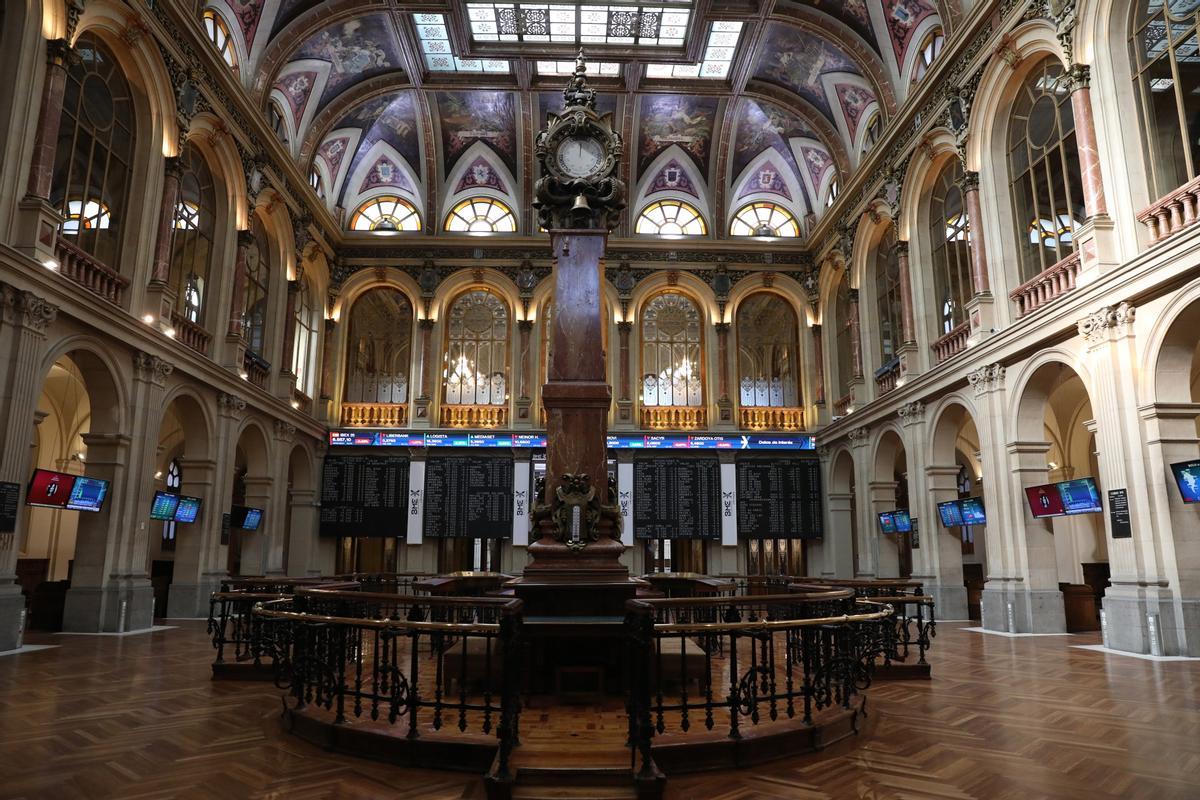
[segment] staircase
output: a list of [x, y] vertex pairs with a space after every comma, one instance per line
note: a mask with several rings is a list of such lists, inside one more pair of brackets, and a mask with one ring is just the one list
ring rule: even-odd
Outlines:
[[655, 768], [653, 778], [638, 780], [628, 765], [629, 751], [622, 751], [620, 755], [624, 765], [595, 763], [599, 761], [612, 761], [607, 758], [596, 759], [596, 754], [573, 753], [565, 758], [581, 762], [577, 764], [568, 763], [551, 766], [536, 766], [520, 763], [530, 761], [527, 754], [523, 759], [514, 754], [513, 765], [514, 779], [510, 782], [501, 782], [495, 779], [495, 766], [485, 779], [488, 800], [662, 800], [665, 784], [665, 776]]

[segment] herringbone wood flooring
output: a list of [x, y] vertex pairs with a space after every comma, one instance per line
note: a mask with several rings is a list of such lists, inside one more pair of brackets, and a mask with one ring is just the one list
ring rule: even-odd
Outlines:
[[[1162, 800], [1200, 799], [1200, 664], [1150, 662], [1073, 649], [1069, 645], [1097, 641], [1091, 636], [1013, 639], [980, 635], [942, 624], [933, 650], [934, 680], [879, 683], [868, 692], [873, 731], [823, 753], [744, 771], [678, 777], [668, 783], [668, 797], [682, 800], [964, 798], [1011, 800], [1120, 798]], [[398, 768], [328, 753], [288, 736], [279, 726], [280, 693], [268, 684], [210, 682], [211, 651], [200, 624], [188, 622], [173, 630], [132, 637], [33, 637], [62, 647], [0, 659], [0, 799], [75, 800], [178, 798], [389, 798], [483, 798], [478, 777]], [[583, 735], [569, 735], [587, 724], [577, 708], [527, 710], [523, 730], [541, 740], [560, 728], [562, 741], [586, 748]]]

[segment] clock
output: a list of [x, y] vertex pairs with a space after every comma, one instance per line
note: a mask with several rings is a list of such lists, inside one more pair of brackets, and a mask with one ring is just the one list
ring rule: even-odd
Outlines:
[[602, 144], [597, 138], [576, 135], [566, 137], [560, 141], [555, 152], [555, 161], [560, 171], [569, 178], [580, 179], [592, 177], [599, 171], [605, 157]]

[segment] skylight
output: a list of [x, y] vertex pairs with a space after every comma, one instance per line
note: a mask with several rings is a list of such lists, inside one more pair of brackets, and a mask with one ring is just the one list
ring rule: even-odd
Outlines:
[[510, 66], [508, 61], [500, 59], [461, 59], [453, 54], [444, 16], [440, 14], [426, 13], [413, 14], [416, 31], [421, 44], [422, 52], [427, 68], [432, 72], [465, 72], [510, 73]]
[[743, 25], [741, 21], [719, 21], [712, 23], [702, 61], [692, 65], [666, 64], [646, 64], [646, 78], [685, 78], [726, 79], [729, 73]]
[[628, 45], [664, 47], [682, 47], [686, 34], [694, 0], [659, 0], [658, 4], [631, 0], [596, 4], [577, 0], [573, 2], [466, 2], [472, 37], [476, 42], [515, 42], [526, 43]]
[[[537, 73], [542, 75], [561, 76], [568, 76], [573, 75], [575, 68], [575, 61], [540, 61], [536, 61]], [[620, 65], [613, 62], [587, 62], [587, 73], [591, 76], [612, 77], [620, 75]]]

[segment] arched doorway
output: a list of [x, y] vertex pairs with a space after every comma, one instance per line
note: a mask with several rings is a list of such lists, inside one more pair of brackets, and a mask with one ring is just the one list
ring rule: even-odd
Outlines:
[[276, 524], [270, 502], [272, 481], [269, 469], [269, 453], [266, 436], [258, 425], [253, 423], [246, 426], [239, 437], [235, 452], [231, 497], [227, 568], [229, 574], [247, 576], [264, 575], [267, 565], [267, 550], [270, 539], [266, 532]]
[[934, 425], [926, 476], [927, 499], [922, 514], [922, 555], [929, 573], [936, 577], [930, 590], [936, 597], [939, 617], [946, 619], [979, 619], [982, 593], [987, 574], [986, 541], [986, 525], [967, 525], [945, 526], [938, 506], [944, 503], [954, 503], [965, 498], [975, 498], [982, 505], [983, 485], [980, 437], [971, 411], [962, 403], [954, 402], [943, 408]]
[[[171, 588], [178, 578], [185, 586], [194, 587], [200, 578], [201, 556], [207, 546], [216, 546], [208, 532], [218, 512], [210, 507], [215, 501], [213, 490], [213, 470], [209, 422], [198, 399], [188, 394], [179, 394], [168, 402], [160, 425], [153, 490], [172, 492], [183, 496], [199, 498], [200, 504], [194, 522], [151, 521], [148, 540], [151, 581], [155, 589], [155, 616], [193, 616], [196, 612], [194, 608], [181, 609], [179, 602], [173, 602]], [[194, 588], [191, 593], [193, 603], [195, 594]]]
[[[879, 578], [909, 577], [912, 573], [912, 532], [899, 530], [886, 533], [880, 528], [879, 515], [899, 510], [911, 512], [909, 503], [907, 459], [904, 444], [899, 434], [892, 428], [883, 432], [876, 446], [871, 482], [868, 487], [870, 522], [865, 533], [864, 542], [873, 542], [864, 555], [874, 555], [874, 575]], [[864, 572], [869, 574], [873, 571], [866, 568], [864, 560]]]

